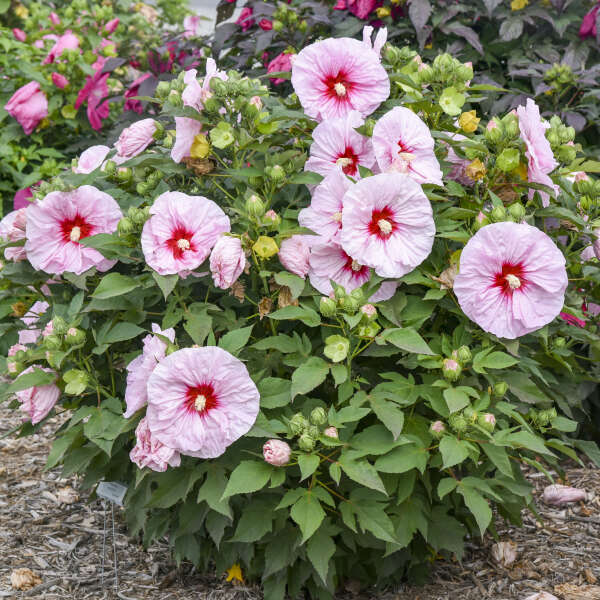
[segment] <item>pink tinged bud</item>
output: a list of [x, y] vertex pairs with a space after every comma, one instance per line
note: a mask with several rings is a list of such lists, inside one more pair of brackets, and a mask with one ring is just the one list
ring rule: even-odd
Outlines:
[[289, 462], [291, 454], [291, 447], [284, 441], [276, 439], [271, 439], [266, 442], [263, 447], [263, 452], [264, 460], [268, 463], [275, 466], [284, 466]]
[[438, 433], [442, 433], [446, 429], [445, 424], [441, 421], [437, 421], [433, 422], [430, 427], [430, 429], [434, 432]]
[[485, 221], [487, 217], [484, 213], [480, 211], [477, 216], [476, 218], [476, 222], [481, 223]]
[[110, 34], [114, 32], [117, 28], [119, 24], [119, 18], [114, 18], [105, 25], [105, 31]]
[[277, 221], [278, 217], [277, 213], [273, 210], [271, 209], [266, 212], [264, 216], [265, 219], [268, 220], [275, 222]]
[[7, 362], [7, 368], [9, 372], [9, 373], [13, 374], [17, 372], [17, 368], [16, 363], [12, 362]]
[[46, 337], [54, 333], [53, 323], [51, 320], [45, 327], [42, 333], [42, 337]]
[[258, 96], [254, 96], [250, 99], [249, 103], [254, 106], [259, 110], [262, 108], [263, 104], [261, 98]]
[[505, 542], [499, 542], [494, 544], [491, 549], [492, 558], [498, 563], [504, 567], [508, 567], [514, 563], [517, 557], [517, 548], [516, 544], [510, 541]]
[[76, 328], [72, 327], [68, 329], [67, 334], [69, 336], [76, 336], [78, 332]]
[[15, 39], [23, 43], [26, 39], [27, 35], [23, 30], [17, 28], [13, 28], [12, 32]]
[[60, 23], [60, 19], [58, 15], [54, 12], [51, 12], [49, 16], [50, 21], [55, 25], [57, 25]]
[[495, 426], [496, 422], [496, 419], [494, 415], [490, 413], [486, 413], [483, 418], [485, 423], [487, 423]]
[[587, 500], [586, 499], [586, 492], [585, 490], [558, 484], [546, 486], [543, 493], [543, 500], [546, 504], [559, 506], [564, 504]]
[[324, 431], [324, 435], [331, 438], [337, 439], [339, 438], [338, 433], [338, 431], [336, 427], [331, 426], [331, 427], [326, 428]]
[[456, 371], [458, 370], [460, 366], [458, 362], [456, 360], [452, 359], [445, 359], [443, 365], [445, 370]]
[[309, 262], [310, 252], [309, 236], [303, 235], [295, 235], [283, 241], [281, 244], [278, 256], [281, 263], [288, 271], [303, 278], [306, 276], [310, 268]]
[[264, 18], [259, 21], [259, 27], [264, 30], [267, 31], [272, 30], [273, 26], [272, 22], [269, 20]]
[[494, 120], [490, 120], [487, 125], [486, 128], [490, 131], [497, 128], [498, 126], [498, 125]]
[[70, 84], [67, 78], [63, 75], [59, 73], [55, 72], [53, 72], [51, 76], [53, 84], [57, 87], [61, 89], [63, 89]]
[[156, 122], [152, 119], [148, 118], [136, 122], [122, 131], [115, 145], [118, 153], [118, 157], [123, 163], [123, 159], [129, 159], [139, 154], [149, 146], [153, 141], [153, 137], [156, 130]]
[[377, 313], [377, 309], [371, 304], [364, 304], [360, 309], [362, 313], [368, 317], [372, 317], [376, 315]]

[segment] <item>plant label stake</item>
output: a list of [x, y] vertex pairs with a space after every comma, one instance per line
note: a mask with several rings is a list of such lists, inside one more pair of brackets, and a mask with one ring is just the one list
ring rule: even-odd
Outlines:
[[114, 508], [115, 504], [123, 507], [123, 500], [127, 490], [126, 486], [117, 482], [111, 482], [101, 481], [96, 490], [97, 496], [103, 499], [102, 503], [103, 509], [103, 538], [102, 551], [101, 574], [101, 584], [104, 588], [104, 571], [106, 548], [106, 538], [107, 534], [106, 527], [106, 501], [110, 502], [111, 508], [112, 534], [114, 569], [114, 579], [115, 593], [118, 593], [118, 572], [117, 553], [115, 533]]

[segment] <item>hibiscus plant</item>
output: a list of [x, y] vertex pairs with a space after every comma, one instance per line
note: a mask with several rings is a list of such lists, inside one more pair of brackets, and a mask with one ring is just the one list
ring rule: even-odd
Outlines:
[[38, 188], [31, 204], [8, 215], [1, 223], [5, 261], [1, 271], [0, 312], [8, 379], [2, 394], [27, 418], [18, 435], [31, 435], [50, 414], [62, 415], [47, 467], [62, 464], [64, 474], [81, 473], [83, 487], [91, 489], [102, 479], [126, 482], [125, 512], [131, 535], [142, 534], [145, 545], [167, 535], [176, 559], [221, 572], [235, 565], [246, 579], [262, 583], [267, 599], [296, 598], [306, 589], [313, 598], [329, 598], [349, 578], [371, 585], [423, 577], [434, 559], [463, 555], [465, 538], [494, 530], [493, 513], [519, 524], [523, 508], [536, 508], [523, 468], [535, 468], [549, 478], [561, 458], [600, 460], [597, 445], [579, 435], [599, 372], [600, 256], [598, 199], [597, 162], [584, 160], [573, 129], [556, 116], [546, 121], [533, 100], [482, 121], [480, 106], [494, 86], [473, 84], [473, 67], [445, 53], [426, 63], [412, 50], [386, 43], [386, 31], [365, 27], [363, 41], [334, 37], [308, 45], [291, 61], [293, 94], [279, 96], [262, 82], [232, 70], [223, 72], [211, 58], [169, 82], [161, 82], [149, 100], [155, 113], [123, 129], [114, 145], [89, 147], [72, 170]]

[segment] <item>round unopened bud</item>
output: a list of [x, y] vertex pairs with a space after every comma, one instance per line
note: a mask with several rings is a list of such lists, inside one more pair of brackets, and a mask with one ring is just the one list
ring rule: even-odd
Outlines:
[[489, 143], [493, 144], [497, 144], [502, 138], [502, 128], [500, 127], [499, 120], [495, 117], [489, 121], [484, 132], [485, 138]]
[[331, 426], [327, 428], [323, 432], [325, 436], [336, 439], [339, 439], [338, 431], [336, 427]]
[[319, 309], [322, 315], [326, 317], [331, 317], [335, 315], [337, 310], [336, 302], [332, 299], [324, 296], [320, 300]]
[[78, 345], [84, 342], [86, 338], [86, 334], [83, 330], [76, 328], [72, 327], [68, 329], [65, 339], [68, 344], [73, 346]]
[[267, 175], [272, 181], [277, 182], [283, 181], [285, 177], [285, 171], [281, 165], [276, 165], [269, 168], [267, 167], [268, 171], [266, 170]]
[[496, 424], [496, 420], [495, 416], [491, 413], [486, 413], [479, 416], [478, 421], [479, 426], [491, 433], [494, 429]]
[[284, 26], [283, 22], [277, 19], [272, 22], [272, 27], [276, 32], [280, 32], [283, 28]]
[[470, 405], [463, 410], [463, 415], [467, 420], [469, 423], [473, 423], [477, 421], [478, 417], [478, 413]]
[[306, 452], [310, 452], [314, 449], [315, 445], [315, 439], [306, 433], [301, 435], [298, 441], [298, 446], [299, 444], [300, 449]]
[[121, 235], [126, 235], [134, 231], [135, 226], [132, 220], [128, 217], [123, 217], [118, 223], [118, 233]]
[[468, 346], [464, 345], [459, 347], [457, 351], [457, 357], [461, 364], [468, 364], [472, 358], [472, 354]]
[[131, 168], [127, 167], [119, 167], [116, 173], [117, 180], [121, 182], [125, 183], [130, 181], [133, 175]]
[[489, 224], [490, 224], [490, 220], [486, 214], [481, 211], [480, 211], [474, 220], [473, 225], [474, 230], [477, 231], [483, 227]]
[[505, 381], [501, 381], [496, 383], [493, 387], [493, 395], [496, 397], [500, 398], [504, 397], [508, 390], [508, 385]]
[[344, 312], [351, 314], [355, 314], [359, 308], [360, 304], [356, 299], [351, 296], [345, 296], [341, 301], [341, 307]]
[[270, 227], [274, 228], [278, 227], [281, 222], [281, 218], [276, 212], [272, 210], [268, 210], [264, 215], [263, 222]]
[[335, 286], [334, 289], [334, 295], [336, 299], [340, 301], [344, 299], [347, 295], [345, 289], [341, 286]]
[[459, 377], [461, 373], [462, 369], [458, 361], [451, 359], [446, 358], [448, 359], [444, 359], [442, 369], [444, 377], [449, 381], [456, 381]]
[[509, 206], [508, 211], [512, 219], [516, 222], [521, 222], [524, 218], [526, 214], [526, 210], [524, 206], [519, 202], [517, 202]]
[[50, 350], [56, 350], [60, 349], [62, 345], [62, 341], [61, 337], [55, 334], [45, 336], [43, 341], [44, 347]]
[[162, 99], [166, 98], [170, 91], [170, 86], [169, 82], [165, 81], [160, 81], [157, 86], [155, 90], [155, 95], [156, 93], [157, 98]]
[[300, 435], [308, 425], [308, 422], [304, 416], [300, 413], [296, 413], [289, 422], [289, 427], [292, 434], [296, 435]]
[[361, 312], [367, 319], [372, 320], [376, 318], [377, 316], [377, 310], [375, 306], [371, 304], [365, 304], [359, 308]]
[[182, 107], [183, 103], [180, 92], [176, 90], [171, 90], [168, 96], [168, 100], [170, 104], [176, 107]]
[[68, 324], [61, 316], [55, 316], [52, 321], [53, 327], [53, 331], [57, 334], [61, 335], [65, 334], [68, 328]]
[[455, 413], [449, 416], [449, 425], [454, 431], [458, 433], [462, 433], [466, 431], [468, 427], [467, 421], [463, 415], [459, 413]]
[[291, 448], [284, 440], [272, 439], [266, 442], [263, 446], [263, 456], [265, 461], [270, 464], [276, 466], [284, 466], [289, 462], [291, 455]]
[[252, 194], [246, 201], [245, 207], [247, 212], [249, 216], [256, 218], [262, 217], [265, 213], [265, 207], [264, 203], [258, 195]]
[[500, 222], [505, 220], [507, 215], [506, 210], [503, 206], [495, 206], [492, 211], [491, 213], [491, 217], [492, 221], [496, 222]]
[[566, 343], [566, 339], [563, 337], [556, 337], [554, 341], [554, 346], [558, 348], [560, 348], [565, 347]]
[[310, 415], [310, 419], [311, 423], [317, 426], [324, 425], [327, 421], [327, 415], [325, 411], [322, 407], [316, 407], [311, 411]]
[[442, 421], [439, 420], [432, 423], [431, 424], [429, 429], [432, 436], [436, 438], [440, 438], [446, 430], [446, 426], [445, 425]]

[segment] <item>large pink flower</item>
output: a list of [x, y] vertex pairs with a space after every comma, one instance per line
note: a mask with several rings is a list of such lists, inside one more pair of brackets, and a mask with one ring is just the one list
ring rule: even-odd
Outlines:
[[4, 108], [12, 117], [16, 119], [23, 128], [26, 135], [30, 135], [40, 122], [48, 116], [48, 101], [46, 96], [36, 81], [32, 81], [17, 90], [11, 97], [4, 107]]
[[136, 444], [130, 453], [130, 460], [140, 468], [148, 467], [152, 470], [160, 472], [166, 471], [168, 466], [177, 467], [181, 464], [181, 459], [179, 453], [175, 450], [166, 446], [156, 439], [153, 435], [148, 426], [147, 418], [143, 417], [136, 428]]
[[108, 118], [110, 112], [110, 108], [107, 100], [103, 101], [109, 94], [109, 89], [107, 83], [110, 72], [102, 73], [102, 65], [99, 65], [93, 76], [87, 76], [85, 86], [79, 92], [74, 106], [77, 110], [83, 103], [87, 101], [87, 113], [88, 119], [92, 127], [96, 130], [100, 130], [102, 126], [102, 120]]
[[217, 241], [210, 255], [210, 268], [215, 286], [224, 289], [228, 289], [237, 280], [244, 270], [246, 263], [246, 258], [239, 238], [222, 235]]
[[175, 117], [176, 131], [176, 137], [175, 142], [171, 151], [171, 157], [174, 162], [179, 163], [185, 158], [190, 156], [191, 148], [194, 142], [195, 137], [202, 132], [202, 123], [196, 119], [185, 117]]
[[426, 124], [414, 113], [409, 109], [402, 107], [395, 107], [381, 117], [374, 127], [372, 140], [377, 162], [382, 171], [405, 173], [420, 183], [431, 183], [442, 186], [442, 173], [434, 152], [434, 140]]
[[55, 62], [60, 57], [64, 50], [71, 49], [78, 49], [80, 42], [78, 38], [71, 30], [67, 30], [64, 34], [59, 37], [42, 63], [47, 64]]
[[483, 329], [499, 337], [513, 339], [541, 328], [560, 314], [564, 301], [564, 295], [568, 282], [564, 257], [551, 238], [537, 228], [524, 223], [501, 222], [483, 227], [468, 242], [461, 254], [459, 273], [455, 279], [453, 288], [460, 305], [466, 315]]
[[356, 178], [360, 177], [358, 165], [371, 169], [375, 162], [375, 157], [370, 139], [358, 133], [354, 130], [365, 122], [358, 112], [352, 111], [343, 117], [325, 120], [317, 126], [313, 133], [313, 142], [310, 149], [310, 156], [305, 165], [305, 170], [318, 173], [324, 176], [339, 166], [345, 174]]
[[200, 266], [209, 255], [212, 248], [221, 234], [230, 231], [229, 219], [217, 204], [203, 196], [191, 196], [178, 192], [165, 192], [156, 199], [150, 210], [151, 218], [145, 223], [141, 238], [142, 248], [146, 261], [150, 267], [162, 275], [179, 274], [185, 277], [194, 269]]
[[[61, 395], [61, 391], [54, 383], [41, 386], [35, 386], [14, 393], [21, 404], [20, 408], [29, 418], [32, 424], [36, 424], [45, 418], [56, 403]], [[23, 371], [24, 374], [32, 372], [36, 369], [40, 369], [46, 372], [53, 373], [50, 369], [44, 368], [38, 365], [34, 365]]]
[[357, 110], [363, 117], [369, 115], [389, 96], [390, 84], [388, 76], [376, 52], [368, 49], [361, 41], [348, 38], [330, 38], [312, 44], [304, 48], [295, 58], [292, 65], [292, 84], [307, 115], [319, 120], [344, 116], [352, 110]]
[[310, 206], [301, 210], [298, 216], [298, 221], [301, 226], [307, 228], [328, 239], [338, 238], [341, 230], [342, 220], [343, 197], [353, 184], [343, 173], [340, 168], [334, 168], [316, 188], [313, 193]]
[[99, 145], [95, 145], [85, 150], [80, 156], [77, 162], [77, 166], [73, 168], [73, 172], [81, 174], [88, 174], [92, 172], [102, 165], [103, 162], [110, 151], [109, 146]]
[[159, 361], [165, 358], [167, 345], [158, 335], [165, 337], [173, 343], [175, 339], [175, 332], [172, 328], [162, 331], [158, 325], [153, 323], [152, 328], [153, 333], [157, 335], [149, 334], [143, 339], [143, 353], [131, 361], [127, 367], [127, 383], [125, 395], [126, 409], [123, 416], [128, 419], [147, 403], [147, 383], [150, 376]]
[[431, 206], [420, 185], [407, 175], [398, 173], [384, 173], [361, 180], [346, 193], [343, 201], [341, 243], [345, 251], [362, 264], [375, 268], [378, 275], [393, 278], [399, 278], [410, 272], [430, 255], [435, 235], [435, 227]]
[[114, 233], [120, 220], [123, 216], [117, 203], [111, 196], [92, 186], [84, 185], [72, 191], [65, 192], [55, 191], [48, 194], [39, 202], [30, 206], [27, 210], [26, 241], [25, 248], [29, 260], [34, 269], [56, 274], [61, 274], [66, 271], [80, 274], [94, 266], [101, 272], [110, 269], [116, 261], [107, 259], [96, 249], [84, 246], [79, 243], [81, 239], [101, 233]]
[[[11, 242], [18, 242], [25, 239], [26, 215], [26, 207], [10, 212], [0, 221], [0, 237]], [[23, 246], [11, 246], [4, 249], [4, 255], [7, 260], [11, 260], [17, 262], [26, 259], [27, 255]]]
[[147, 417], [150, 430], [160, 442], [184, 454], [205, 458], [214, 458], [223, 454], [229, 445], [249, 431], [256, 419], [259, 409], [259, 393], [244, 364], [226, 351], [217, 347], [184, 348], [166, 357], [154, 370], [148, 382], [148, 402]]
[[[548, 123], [542, 122], [538, 105], [532, 99], [528, 99], [525, 106], [519, 106], [516, 110], [519, 120], [520, 135], [527, 148], [526, 153], [528, 160], [528, 181], [546, 185], [554, 189], [556, 194], [558, 188], [548, 175], [559, 165], [555, 159], [549, 142], [545, 136], [545, 130], [549, 127]], [[549, 206], [549, 194], [540, 190], [543, 206]], [[535, 190], [529, 189], [529, 198], [533, 197]]]
[[115, 145], [118, 153], [115, 158], [116, 163], [120, 163], [136, 156], [145, 150], [154, 140], [154, 135], [157, 125], [155, 119], [147, 118], [134, 123], [122, 131]]

